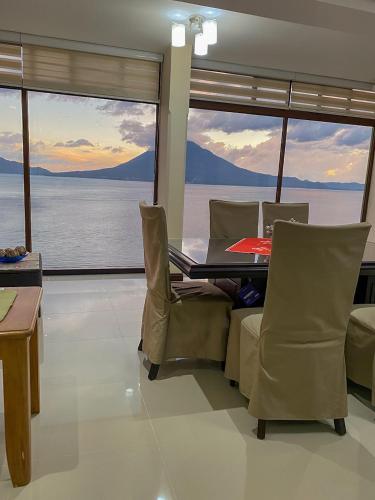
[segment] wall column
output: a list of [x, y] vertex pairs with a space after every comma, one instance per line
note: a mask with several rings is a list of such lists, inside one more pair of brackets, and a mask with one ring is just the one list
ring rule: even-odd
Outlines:
[[375, 166], [375, 126], [372, 131], [371, 145], [370, 146], [366, 183], [364, 198], [364, 204], [363, 208], [362, 219], [364, 219], [372, 225], [368, 239], [371, 242], [375, 243], [375, 174], [374, 168]]
[[167, 218], [169, 238], [178, 239], [182, 237], [184, 200], [187, 129], [187, 121], [189, 109], [190, 78], [191, 68], [191, 45], [179, 48], [169, 47], [165, 55], [162, 69], [161, 86], [161, 93], [159, 123], [158, 180], [158, 201], [165, 209]]

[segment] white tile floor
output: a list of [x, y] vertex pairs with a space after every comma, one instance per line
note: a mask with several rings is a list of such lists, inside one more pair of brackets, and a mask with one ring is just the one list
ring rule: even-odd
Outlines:
[[257, 441], [254, 432], [256, 421], [247, 414], [246, 403], [236, 389], [230, 388], [218, 366], [200, 362], [173, 363], [160, 370], [161, 380], [148, 382], [143, 356], [137, 352], [145, 287], [143, 278], [114, 279], [49, 279], [44, 285], [43, 332], [41, 339], [41, 414], [32, 420], [33, 480], [27, 487], [15, 489], [11, 486], [5, 458], [2, 409], [0, 405], [0, 500], [39, 500], [318, 500], [373, 500], [375, 496], [375, 413], [354, 394], [349, 396], [350, 415], [347, 420], [348, 434], [340, 439], [326, 423], [271, 423], [265, 442]]

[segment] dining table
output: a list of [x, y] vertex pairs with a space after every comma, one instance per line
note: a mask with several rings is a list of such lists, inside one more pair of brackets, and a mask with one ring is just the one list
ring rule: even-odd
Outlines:
[[[228, 251], [235, 244], [242, 238], [229, 239], [207, 238], [193, 238], [189, 237], [180, 239], [170, 239], [168, 245], [169, 259], [184, 275], [191, 279], [197, 279], [240, 278], [244, 283], [250, 279], [264, 296], [266, 288], [270, 256], [256, 253], [247, 253]], [[371, 304], [375, 303], [375, 243], [367, 241], [362, 261], [354, 299], [354, 303], [366, 303]]]

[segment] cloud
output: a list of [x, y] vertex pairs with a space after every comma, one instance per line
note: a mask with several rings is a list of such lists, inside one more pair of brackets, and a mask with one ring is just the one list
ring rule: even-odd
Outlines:
[[86, 146], [90, 147], [94, 147], [94, 146], [91, 142], [86, 139], [80, 138], [82, 139], [73, 140], [69, 140], [64, 143], [65, 142], [58, 142], [54, 144], [54, 148], [55, 147], [76, 148]]
[[101, 148], [105, 151], [109, 151], [113, 153], [114, 154], [122, 153], [124, 150], [124, 148], [120, 147], [105, 146], [105, 147]]
[[109, 100], [104, 102], [104, 104], [98, 105], [97, 109], [113, 116], [131, 115], [132, 116], [143, 116], [149, 112], [155, 110], [155, 106], [153, 105], [141, 103], [124, 101], [115, 101]]
[[332, 137], [333, 137], [344, 127], [340, 124], [308, 121], [303, 121], [289, 120], [288, 127], [288, 132], [287, 139], [292, 140], [298, 142], [309, 142], [318, 141]]
[[65, 94], [47, 93], [42, 93], [44, 94], [30, 92], [31, 97], [36, 97], [41, 95], [44, 97], [46, 96], [48, 100], [63, 102], [78, 103], [78, 102], [83, 103], [87, 103], [90, 99], [91, 98], [81, 96]]
[[17, 144], [22, 143], [23, 137], [22, 139], [22, 134], [18, 133], [14, 133], [7, 131], [5, 131], [0, 133], [0, 143], [4, 145], [13, 145]]
[[277, 117], [255, 115], [226, 112], [221, 112], [191, 109], [189, 113], [189, 130], [198, 129], [201, 131], [218, 130], [228, 134], [241, 132], [249, 130], [256, 131], [271, 131], [281, 128], [282, 119]]
[[341, 146], [354, 146], [358, 147], [362, 149], [368, 149], [371, 136], [371, 131], [370, 127], [354, 126], [343, 130], [338, 133], [335, 138], [335, 144]]
[[130, 119], [124, 119], [121, 123], [119, 127], [120, 134], [123, 141], [134, 144], [140, 147], [145, 147], [151, 149], [155, 147], [155, 123], [148, 124], [144, 124], [136, 120]]
[[0, 88], [0, 96], [11, 97], [20, 97], [20, 95], [21, 91], [17, 89], [4, 88]]

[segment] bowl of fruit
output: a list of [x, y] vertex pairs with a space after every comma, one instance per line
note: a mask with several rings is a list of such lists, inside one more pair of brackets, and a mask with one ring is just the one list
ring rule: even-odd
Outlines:
[[14, 263], [20, 261], [26, 257], [27, 253], [26, 248], [23, 246], [18, 246], [14, 248], [0, 248], [0, 263]]

